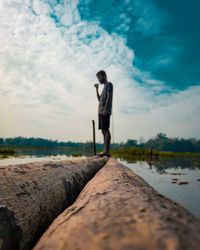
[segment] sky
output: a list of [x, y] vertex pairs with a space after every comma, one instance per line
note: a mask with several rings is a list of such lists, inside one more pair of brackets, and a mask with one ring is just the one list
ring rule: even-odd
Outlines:
[[121, 142], [130, 139], [148, 139], [153, 137], [158, 133], [163, 132], [169, 137], [200, 138], [200, 17], [199, 13], [200, 1], [196, 0], [189, 1], [185, 0], [91, 0], [0, 0], [0, 7], [0, 137], [6, 138], [19, 136], [28, 137], [40, 137], [62, 141], [92, 141], [92, 119], [96, 122], [97, 141], [102, 142], [102, 135], [98, 128], [98, 105], [94, 85], [97, 81], [95, 73], [102, 69], [107, 72], [108, 80], [113, 83], [114, 90], [113, 107], [113, 114], [111, 118], [111, 126], [112, 142]]

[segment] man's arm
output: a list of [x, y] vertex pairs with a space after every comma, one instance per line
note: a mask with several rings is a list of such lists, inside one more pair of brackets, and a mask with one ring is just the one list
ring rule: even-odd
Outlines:
[[100, 97], [98, 89], [99, 85], [97, 84], [95, 84], [96, 91], [98, 102], [100, 99]]

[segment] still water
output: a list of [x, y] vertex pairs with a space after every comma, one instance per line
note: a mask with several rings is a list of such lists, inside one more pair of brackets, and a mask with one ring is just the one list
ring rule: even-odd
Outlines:
[[164, 160], [160, 162], [156, 161], [147, 163], [149, 162], [139, 161], [133, 162], [117, 159], [124, 165], [125, 165], [141, 177], [156, 190], [160, 193], [169, 198], [180, 204], [190, 211], [194, 215], [200, 219], [200, 172], [199, 161], [195, 161], [191, 159], [182, 159]]
[[16, 164], [20, 164], [33, 162], [38, 161], [56, 161], [60, 160], [81, 159], [87, 158], [84, 156], [80, 157], [76, 157], [64, 155], [53, 155], [51, 156], [45, 156], [41, 157], [35, 156], [31, 156], [11, 157], [3, 159], [0, 159], [0, 167], [3, 166], [11, 165]]

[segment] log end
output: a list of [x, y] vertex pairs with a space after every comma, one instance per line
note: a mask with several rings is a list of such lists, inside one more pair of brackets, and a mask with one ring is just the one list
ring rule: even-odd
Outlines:
[[8, 209], [6, 205], [0, 205], [0, 249], [3, 250], [9, 250], [14, 249], [18, 250], [19, 248], [19, 244], [21, 236], [21, 231], [19, 226], [17, 226], [14, 216], [14, 213]]

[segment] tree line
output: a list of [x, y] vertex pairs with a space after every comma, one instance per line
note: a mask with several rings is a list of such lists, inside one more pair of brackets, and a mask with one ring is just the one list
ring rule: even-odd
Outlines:
[[174, 137], [176, 138], [171, 138], [167, 137], [167, 135], [163, 133], [158, 133], [156, 136], [146, 141], [140, 142], [136, 140], [129, 139], [124, 145], [124, 147], [136, 147], [148, 149], [170, 152], [200, 152], [200, 140], [198, 140], [194, 138], [184, 139], [185, 138], [180, 138]]
[[[129, 148], [140, 148], [156, 150], [162, 151], [173, 152], [200, 152], [200, 140], [193, 138], [186, 139], [182, 138], [169, 138], [166, 134], [162, 133], [158, 133], [156, 136], [146, 141], [142, 140], [128, 139], [125, 143], [123, 142], [119, 143], [115, 143], [111, 145], [112, 149]], [[8, 138], [0, 138], [0, 146], [29, 146], [58, 147], [62, 147], [64, 146], [74, 148], [87, 147], [91, 146], [92, 142], [74, 142], [70, 141], [64, 142], [56, 140], [40, 138], [35, 138], [33, 137], [29, 138], [18, 136], [20, 137]], [[97, 143], [97, 150], [103, 147], [102, 143]]]
[[[94, 144], [90, 141], [86, 142], [75, 142], [69, 141], [65, 142], [56, 140], [40, 138], [36, 138], [32, 137], [28, 138], [20, 136], [12, 138], [0, 138], [0, 146], [7, 147], [5, 146], [22, 147], [67, 147], [73, 149], [88, 148], [92, 148], [92, 144]], [[101, 149], [103, 145], [100, 143], [96, 143], [97, 149]]]

